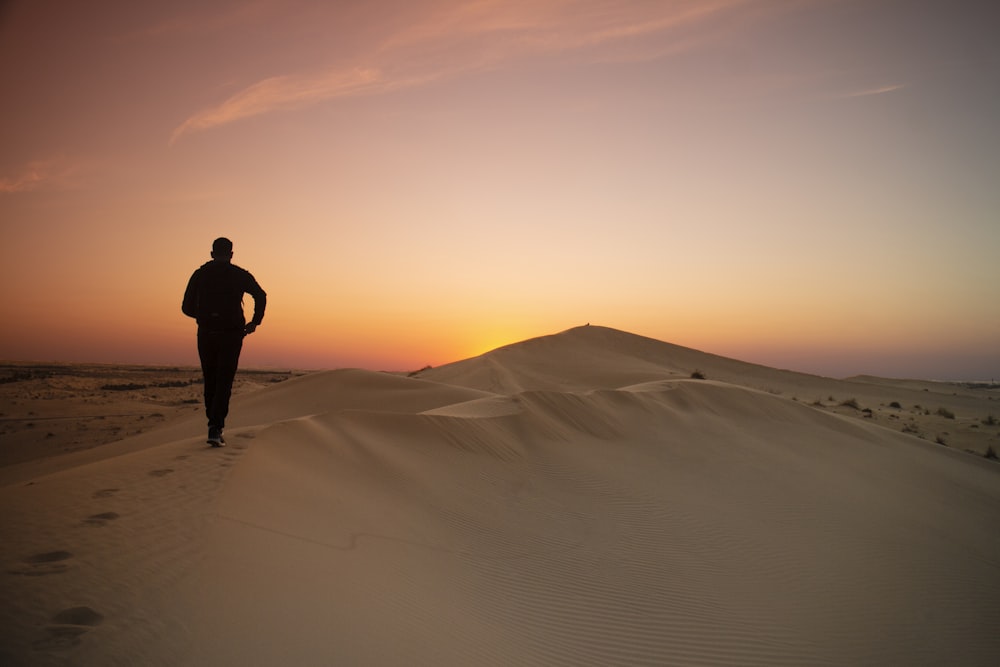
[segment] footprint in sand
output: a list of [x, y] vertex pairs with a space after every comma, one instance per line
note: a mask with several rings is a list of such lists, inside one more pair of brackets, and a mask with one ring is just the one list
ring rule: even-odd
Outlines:
[[240, 452], [232, 451], [228, 451], [223, 454], [223, 460], [219, 463], [220, 467], [225, 468], [232, 467], [235, 462], [235, 460], [241, 456]]
[[92, 498], [108, 498], [113, 496], [121, 489], [115, 488], [111, 488], [109, 489], [104, 489], [96, 491], [92, 494]]
[[115, 512], [106, 512], [93, 515], [84, 520], [84, 523], [93, 526], [105, 526], [108, 522], [116, 519], [121, 516]]
[[79, 644], [83, 635], [103, 622], [104, 616], [90, 607], [83, 606], [66, 609], [53, 616], [49, 624], [44, 630], [46, 636], [34, 642], [33, 647], [36, 651], [69, 649]]
[[162, 477], [171, 473], [174, 472], [173, 469], [167, 468], [161, 469], [153, 470], [148, 473], [151, 476], [158, 477]]
[[69, 569], [69, 564], [65, 562], [74, 556], [71, 552], [61, 550], [31, 555], [7, 571], [11, 574], [25, 576], [42, 576], [62, 573]]
[[191, 455], [179, 455], [175, 457], [175, 460], [181, 461], [186, 460], [191, 457], [189, 456]]

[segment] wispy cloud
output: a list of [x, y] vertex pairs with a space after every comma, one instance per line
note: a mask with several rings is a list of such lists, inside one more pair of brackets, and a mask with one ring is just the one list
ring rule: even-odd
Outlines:
[[186, 134], [225, 125], [238, 120], [275, 111], [297, 109], [333, 99], [385, 93], [533, 57], [587, 51], [595, 58], [620, 61], [655, 58], [697, 43], [690, 33], [710, 19], [752, 5], [748, 0], [675, 0], [671, 2], [629, 2], [622, 0], [484, 0], [449, 0], [424, 13], [423, 19], [393, 33], [348, 63], [315, 71], [267, 78], [251, 85], [220, 103], [192, 114], [172, 132], [171, 144]]
[[55, 188], [63, 189], [76, 186], [76, 178], [82, 168], [80, 163], [65, 157], [56, 157], [47, 159], [33, 161], [23, 166], [12, 175], [0, 176], [0, 194], [12, 194], [37, 190]]
[[332, 68], [315, 74], [272, 77], [251, 85], [218, 105], [199, 112], [190, 117], [173, 132], [172, 142], [185, 133], [224, 125], [240, 119], [278, 110], [300, 108], [318, 101], [383, 91], [392, 86], [393, 82], [386, 80], [377, 69], [342, 69]]
[[879, 95], [901, 90], [907, 86], [904, 84], [893, 84], [878, 87], [860, 90], [841, 94], [837, 97], [846, 98], [852, 98]]

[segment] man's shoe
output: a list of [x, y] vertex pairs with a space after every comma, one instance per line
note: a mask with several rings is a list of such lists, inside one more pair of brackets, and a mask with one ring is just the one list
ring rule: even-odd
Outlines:
[[209, 430], [207, 440], [208, 444], [214, 447], [222, 447], [225, 442], [222, 433], [222, 429], [217, 427], [210, 427]]

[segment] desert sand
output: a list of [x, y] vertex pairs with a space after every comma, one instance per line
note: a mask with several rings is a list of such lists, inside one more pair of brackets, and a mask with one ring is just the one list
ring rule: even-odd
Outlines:
[[207, 448], [195, 376], [152, 375], [139, 388], [96, 391], [56, 374], [2, 384], [0, 495], [0, 665], [996, 665], [1000, 659], [1000, 467], [985, 455], [1000, 450], [1000, 390], [986, 386], [860, 378], [837, 380], [753, 365], [602, 327], [586, 326], [500, 348], [482, 356], [406, 375], [351, 369], [274, 377], [241, 374], [223, 449]]

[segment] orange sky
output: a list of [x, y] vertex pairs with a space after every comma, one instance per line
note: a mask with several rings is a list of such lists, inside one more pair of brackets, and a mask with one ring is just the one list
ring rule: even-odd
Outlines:
[[264, 0], [158, 3], [13, 1], [0, 6], [0, 219], [1, 359], [195, 364], [194, 323], [179, 313], [182, 289], [219, 234], [234, 239], [237, 263], [252, 271], [269, 295], [268, 317], [244, 348], [243, 365], [412, 369], [467, 357], [497, 346], [591, 322], [759, 363], [836, 376], [864, 373], [946, 379], [1000, 377], [1000, 188], [1000, 56], [988, 3], [881, 0], [476, 1], [428, 0], [340, 3]]

